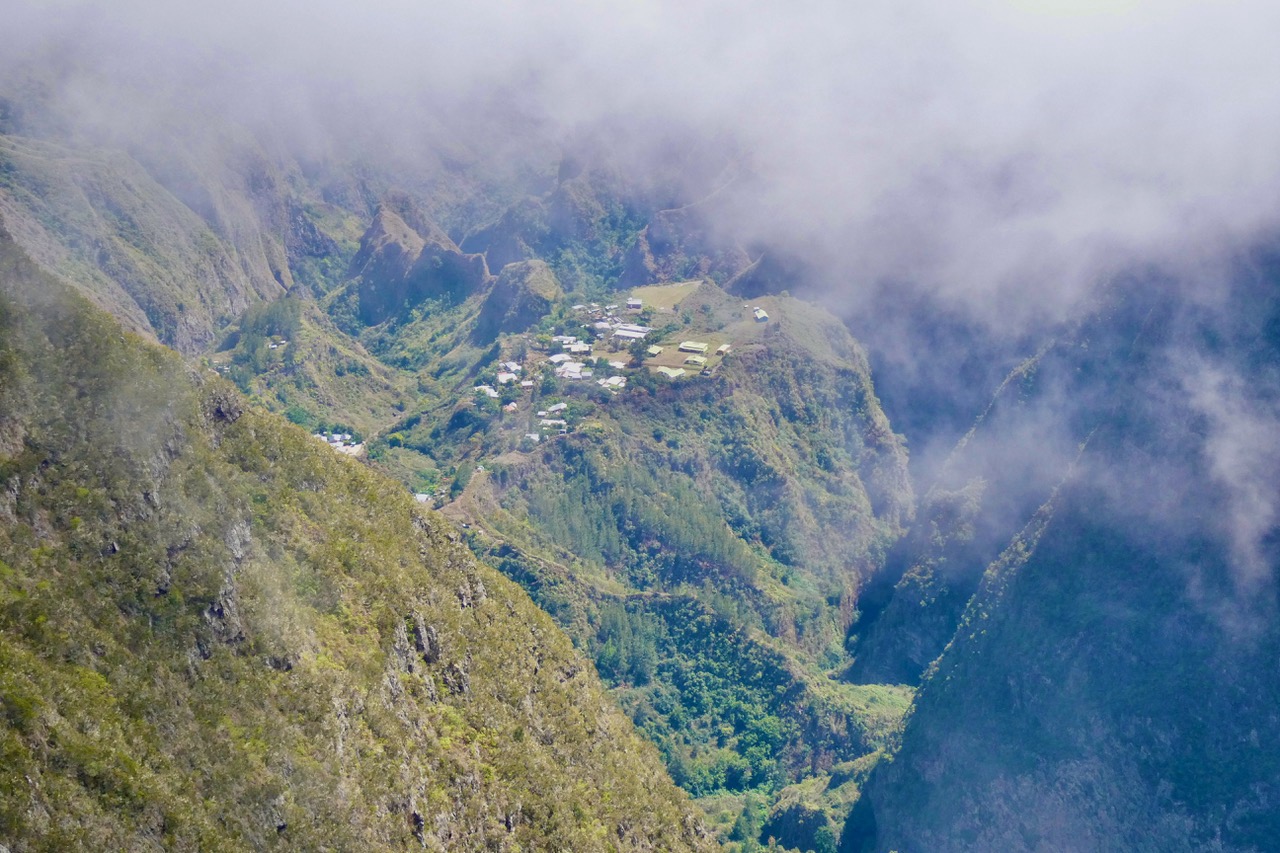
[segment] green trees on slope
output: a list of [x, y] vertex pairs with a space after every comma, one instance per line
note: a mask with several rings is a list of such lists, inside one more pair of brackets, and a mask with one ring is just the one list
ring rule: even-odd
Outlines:
[[0, 243], [0, 609], [0, 835], [11, 849], [401, 849], [695, 849], [707, 846], [694, 813], [564, 637], [518, 588], [473, 559], [441, 520], [422, 515], [402, 489], [275, 418], [247, 408], [224, 383], [184, 366], [174, 354], [121, 336], [118, 327]]

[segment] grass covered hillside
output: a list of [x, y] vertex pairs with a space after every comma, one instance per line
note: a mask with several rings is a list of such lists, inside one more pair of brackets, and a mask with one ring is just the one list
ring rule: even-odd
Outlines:
[[560, 631], [516, 586], [476, 561], [444, 524], [420, 511], [399, 487], [273, 416], [247, 409], [229, 385], [134, 337], [30, 264], [6, 239], [0, 246], [0, 792], [0, 837], [10, 850], [123, 849], [692, 849], [704, 846], [697, 816]]
[[261, 405], [281, 413], [295, 423], [312, 431], [334, 428], [362, 436], [374, 434], [382, 426], [399, 417], [410, 400], [422, 399], [430, 388], [376, 360], [359, 342], [341, 334], [315, 301], [301, 294], [250, 307], [226, 332], [218, 350], [207, 356], [208, 363]]

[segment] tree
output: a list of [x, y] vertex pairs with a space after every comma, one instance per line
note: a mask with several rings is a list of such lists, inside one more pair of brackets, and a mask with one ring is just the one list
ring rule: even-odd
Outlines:
[[829, 825], [823, 825], [817, 829], [813, 836], [814, 853], [837, 853], [838, 848], [837, 844], [837, 840], [833, 831]]
[[762, 826], [762, 809], [761, 804], [753, 795], [748, 794], [745, 799], [743, 810], [738, 817], [730, 831], [729, 839], [740, 842], [743, 853], [754, 853], [761, 849], [759, 838]]

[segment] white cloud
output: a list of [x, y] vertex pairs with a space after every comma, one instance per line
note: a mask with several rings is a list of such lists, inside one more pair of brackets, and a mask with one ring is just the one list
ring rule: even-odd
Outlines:
[[1280, 186], [1280, 111], [1274, 110], [1280, 66], [1270, 35], [1280, 29], [1280, 7], [1267, 3], [1075, 3], [1014, 0], [973, 3], [598, 3], [252, 3], [241, 0], [205, 6], [152, 2], [20, 4], [13, 16], [31, 46], [70, 33], [82, 68], [166, 81], [171, 93], [202, 90], [246, 110], [278, 111], [282, 98], [299, 121], [339, 132], [351, 130], [332, 113], [340, 106], [400, 142], [415, 139], [415, 123], [478, 112], [497, 136], [503, 132], [486, 103], [518, 107], [525, 124], [504, 131], [519, 135], [536, 126], [568, 133], [607, 124], [639, 151], [672, 128], [689, 128], [709, 140], [733, 139], [750, 160], [753, 178], [724, 228], [740, 237], [783, 241], [812, 253], [834, 280], [853, 289], [887, 277], [916, 279], [965, 304], [1033, 294], [1039, 306], [1068, 304], [1090, 283], [1134, 262], [1175, 265], [1226, 250], [1275, 226]]

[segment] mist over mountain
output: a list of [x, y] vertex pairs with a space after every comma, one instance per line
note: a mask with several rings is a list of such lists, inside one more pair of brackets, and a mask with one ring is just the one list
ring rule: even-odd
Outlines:
[[[1026, 334], [1078, 312], [1100, 283], [1121, 279], [1126, 287], [1186, 290], [1212, 300], [1234, 258], [1274, 227], [1280, 129], [1268, 109], [1276, 60], [1261, 37], [1275, 13], [1267, 4], [1242, 3], [1207, 14], [1195, 4], [1032, 4], [992, 1], [961, 12], [935, 3], [900, 9], [873, 3], [850, 10], [819, 2], [786, 8], [651, 3], [619, 14], [586, 2], [548, 12], [528, 5], [380, 4], [358, 10], [341, 6], [176, 10], [158, 2], [18, 4], [6, 65], [8, 125], [38, 137], [42, 129], [130, 150], [187, 186], [201, 181], [171, 160], [221, 163], [247, 148], [296, 162], [305, 171], [362, 163], [366, 188], [326, 188], [372, 205], [390, 183], [428, 190], [434, 215], [457, 242], [496, 217], [500, 195], [535, 182], [569, 149], [609, 163], [656, 207], [685, 205], [715, 193], [700, 227], [716, 242], [803, 259], [802, 284], [826, 295], [902, 385], [918, 379], [924, 396], [951, 376], [936, 365], [960, 360], [969, 342], [946, 342], [931, 331], [956, 323], [994, 341], [993, 356], [1022, 357]], [[484, 187], [458, 185], [458, 168]], [[971, 384], [992, 387], [1001, 373]]]
[[[1280, 202], [1279, 57], [1268, 42], [1280, 15], [1270, 4], [1119, 3], [679, 4], [280, 3], [184, 8], [161, 2], [16, 2], [0, 67], [0, 220], [15, 255], [64, 281], [122, 325], [231, 380], [267, 424], [274, 412], [334, 442], [441, 510], [477, 558], [521, 584], [587, 658], [677, 783], [698, 798], [721, 842], [746, 851], [774, 839], [792, 849], [1267, 848], [1280, 778], [1264, 747], [1274, 731], [1280, 400], [1275, 246]], [[67, 452], [21, 425], [0, 433], [0, 483], [27, 495], [26, 461]], [[611, 837], [642, 846], [669, 831], [701, 844], [690, 820], [627, 834], [628, 819], [608, 814]], [[48, 540], [41, 502], [27, 496], [24, 535]], [[42, 562], [15, 551], [6, 560], [36, 578]], [[531, 846], [562, 837], [550, 812]], [[10, 720], [29, 746], [29, 719]]]

